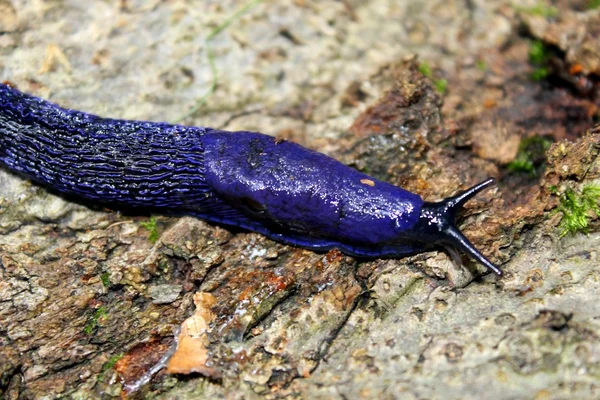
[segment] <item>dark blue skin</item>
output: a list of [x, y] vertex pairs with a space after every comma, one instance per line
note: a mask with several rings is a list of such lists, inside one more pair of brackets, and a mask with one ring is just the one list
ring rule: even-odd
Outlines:
[[279, 241], [316, 250], [338, 248], [347, 254], [362, 257], [401, 257], [442, 247], [457, 247], [499, 275], [501, 271], [472, 246], [455, 225], [455, 217], [466, 201], [494, 182], [490, 179], [454, 197], [438, 203], [424, 202], [420, 196], [363, 174], [329, 157], [296, 144], [254, 132], [228, 132], [202, 127], [188, 127], [163, 123], [106, 119], [77, 111], [64, 109], [42, 99], [24, 94], [5, 84], [0, 84], [0, 164], [60, 193], [118, 207], [152, 209], [167, 214], [190, 214], [205, 220], [258, 232]]

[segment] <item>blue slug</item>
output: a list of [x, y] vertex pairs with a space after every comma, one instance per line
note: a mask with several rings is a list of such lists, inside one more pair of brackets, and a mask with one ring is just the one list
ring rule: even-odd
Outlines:
[[329, 157], [288, 141], [281, 141], [264, 134], [249, 132], [229, 132], [203, 127], [191, 127], [161, 123], [108, 119], [60, 107], [45, 100], [22, 93], [7, 85], [0, 83], [0, 163], [9, 169], [60, 193], [119, 207], [152, 209], [167, 214], [189, 214], [208, 221], [258, 232], [277, 241], [321, 251], [336, 248], [349, 255], [360, 257], [401, 257], [442, 247], [459, 249], [500, 276], [502, 271], [482, 255], [456, 227], [455, 218], [467, 200], [495, 182], [489, 179], [454, 197], [435, 203], [423, 201], [420, 196], [363, 174]]

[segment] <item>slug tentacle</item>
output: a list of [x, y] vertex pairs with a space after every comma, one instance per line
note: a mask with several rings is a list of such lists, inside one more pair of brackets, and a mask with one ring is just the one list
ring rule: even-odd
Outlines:
[[483, 190], [496, 183], [495, 178], [490, 178], [464, 191], [453, 197], [444, 200], [443, 202], [447, 204], [455, 213], [460, 211], [463, 207], [466, 202], [475, 196]]
[[325, 155], [293, 143], [255, 132], [227, 132], [205, 127], [189, 127], [167, 123], [110, 119], [64, 108], [42, 99], [22, 93], [8, 85], [0, 84], [0, 164], [59, 193], [123, 208], [133, 208], [173, 215], [190, 214], [212, 222], [258, 232], [278, 241], [319, 251], [337, 248], [350, 255], [361, 257], [401, 257], [447, 246], [458, 248], [499, 275], [501, 271], [475, 249], [455, 225], [456, 216], [466, 201], [494, 182], [488, 180], [454, 197], [438, 203], [426, 203], [420, 196], [357, 171]]
[[432, 243], [445, 247], [451, 246], [460, 250], [467, 254], [486, 267], [498, 275], [502, 275], [502, 271], [478, 251], [456, 226], [456, 219], [457, 215], [462, 209], [465, 203], [483, 190], [495, 183], [494, 179], [490, 178], [464, 191], [453, 197], [437, 202], [425, 202], [421, 210], [420, 220], [415, 229], [424, 237], [428, 237]]
[[449, 240], [449, 244], [459, 249], [472, 257], [477, 261], [492, 271], [499, 276], [502, 276], [502, 271], [496, 266], [492, 263], [472, 245], [468, 239], [461, 233], [459, 229], [454, 226], [450, 226], [445, 232], [448, 236]]

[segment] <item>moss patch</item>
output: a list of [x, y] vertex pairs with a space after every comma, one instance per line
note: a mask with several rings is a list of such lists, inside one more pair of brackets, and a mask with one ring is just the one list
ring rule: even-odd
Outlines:
[[145, 222], [141, 222], [140, 225], [144, 228], [149, 231], [149, 233], [148, 240], [153, 243], [156, 243], [160, 235], [159, 234], [157, 226], [157, 221], [156, 217], [152, 216], [149, 220]]
[[533, 176], [537, 174], [545, 162], [545, 153], [549, 148], [552, 143], [548, 138], [537, 136], [526, 138], [521, 141], [517, 155], [514, 160], [507, 165], [507, 169], [516, 173], [526, 173]]
[[560, 195], [560, 203], [554, 212], [561, 212], [563, 216], [559, 225], [561, 237], [578, 232], [588, 233], [588, 225], [593, 216], [600, 217], [600, 185], [588, 184], [579, 192], [569, 188]]

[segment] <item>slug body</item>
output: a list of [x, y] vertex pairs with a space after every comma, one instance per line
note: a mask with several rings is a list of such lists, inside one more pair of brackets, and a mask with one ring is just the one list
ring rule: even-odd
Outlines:
[[168, 214], [190, 214], [205, 220], [258, 232], [279, 241], [316, 250], [337, 248], [350, 255], [365, 257], [400, 257], [442, 247], [457, 247], [499, 275], [501, 271], [475, 249], [455, 226], [456, 215], [467, 200], [492, 183], [490, 179], [454, 197], [438, 203], [424, 202], [420, 196], [363, 174], [329, 157], [296, 144], [253, 132], [228, 132], [202, 127], [190, 127], [161, 123], [107, 119], [77, 111], [65, 109], [42, 99], [25, 94], [0, 83], [0, 164], [60, 193], [116, 206], [151, 209]]

